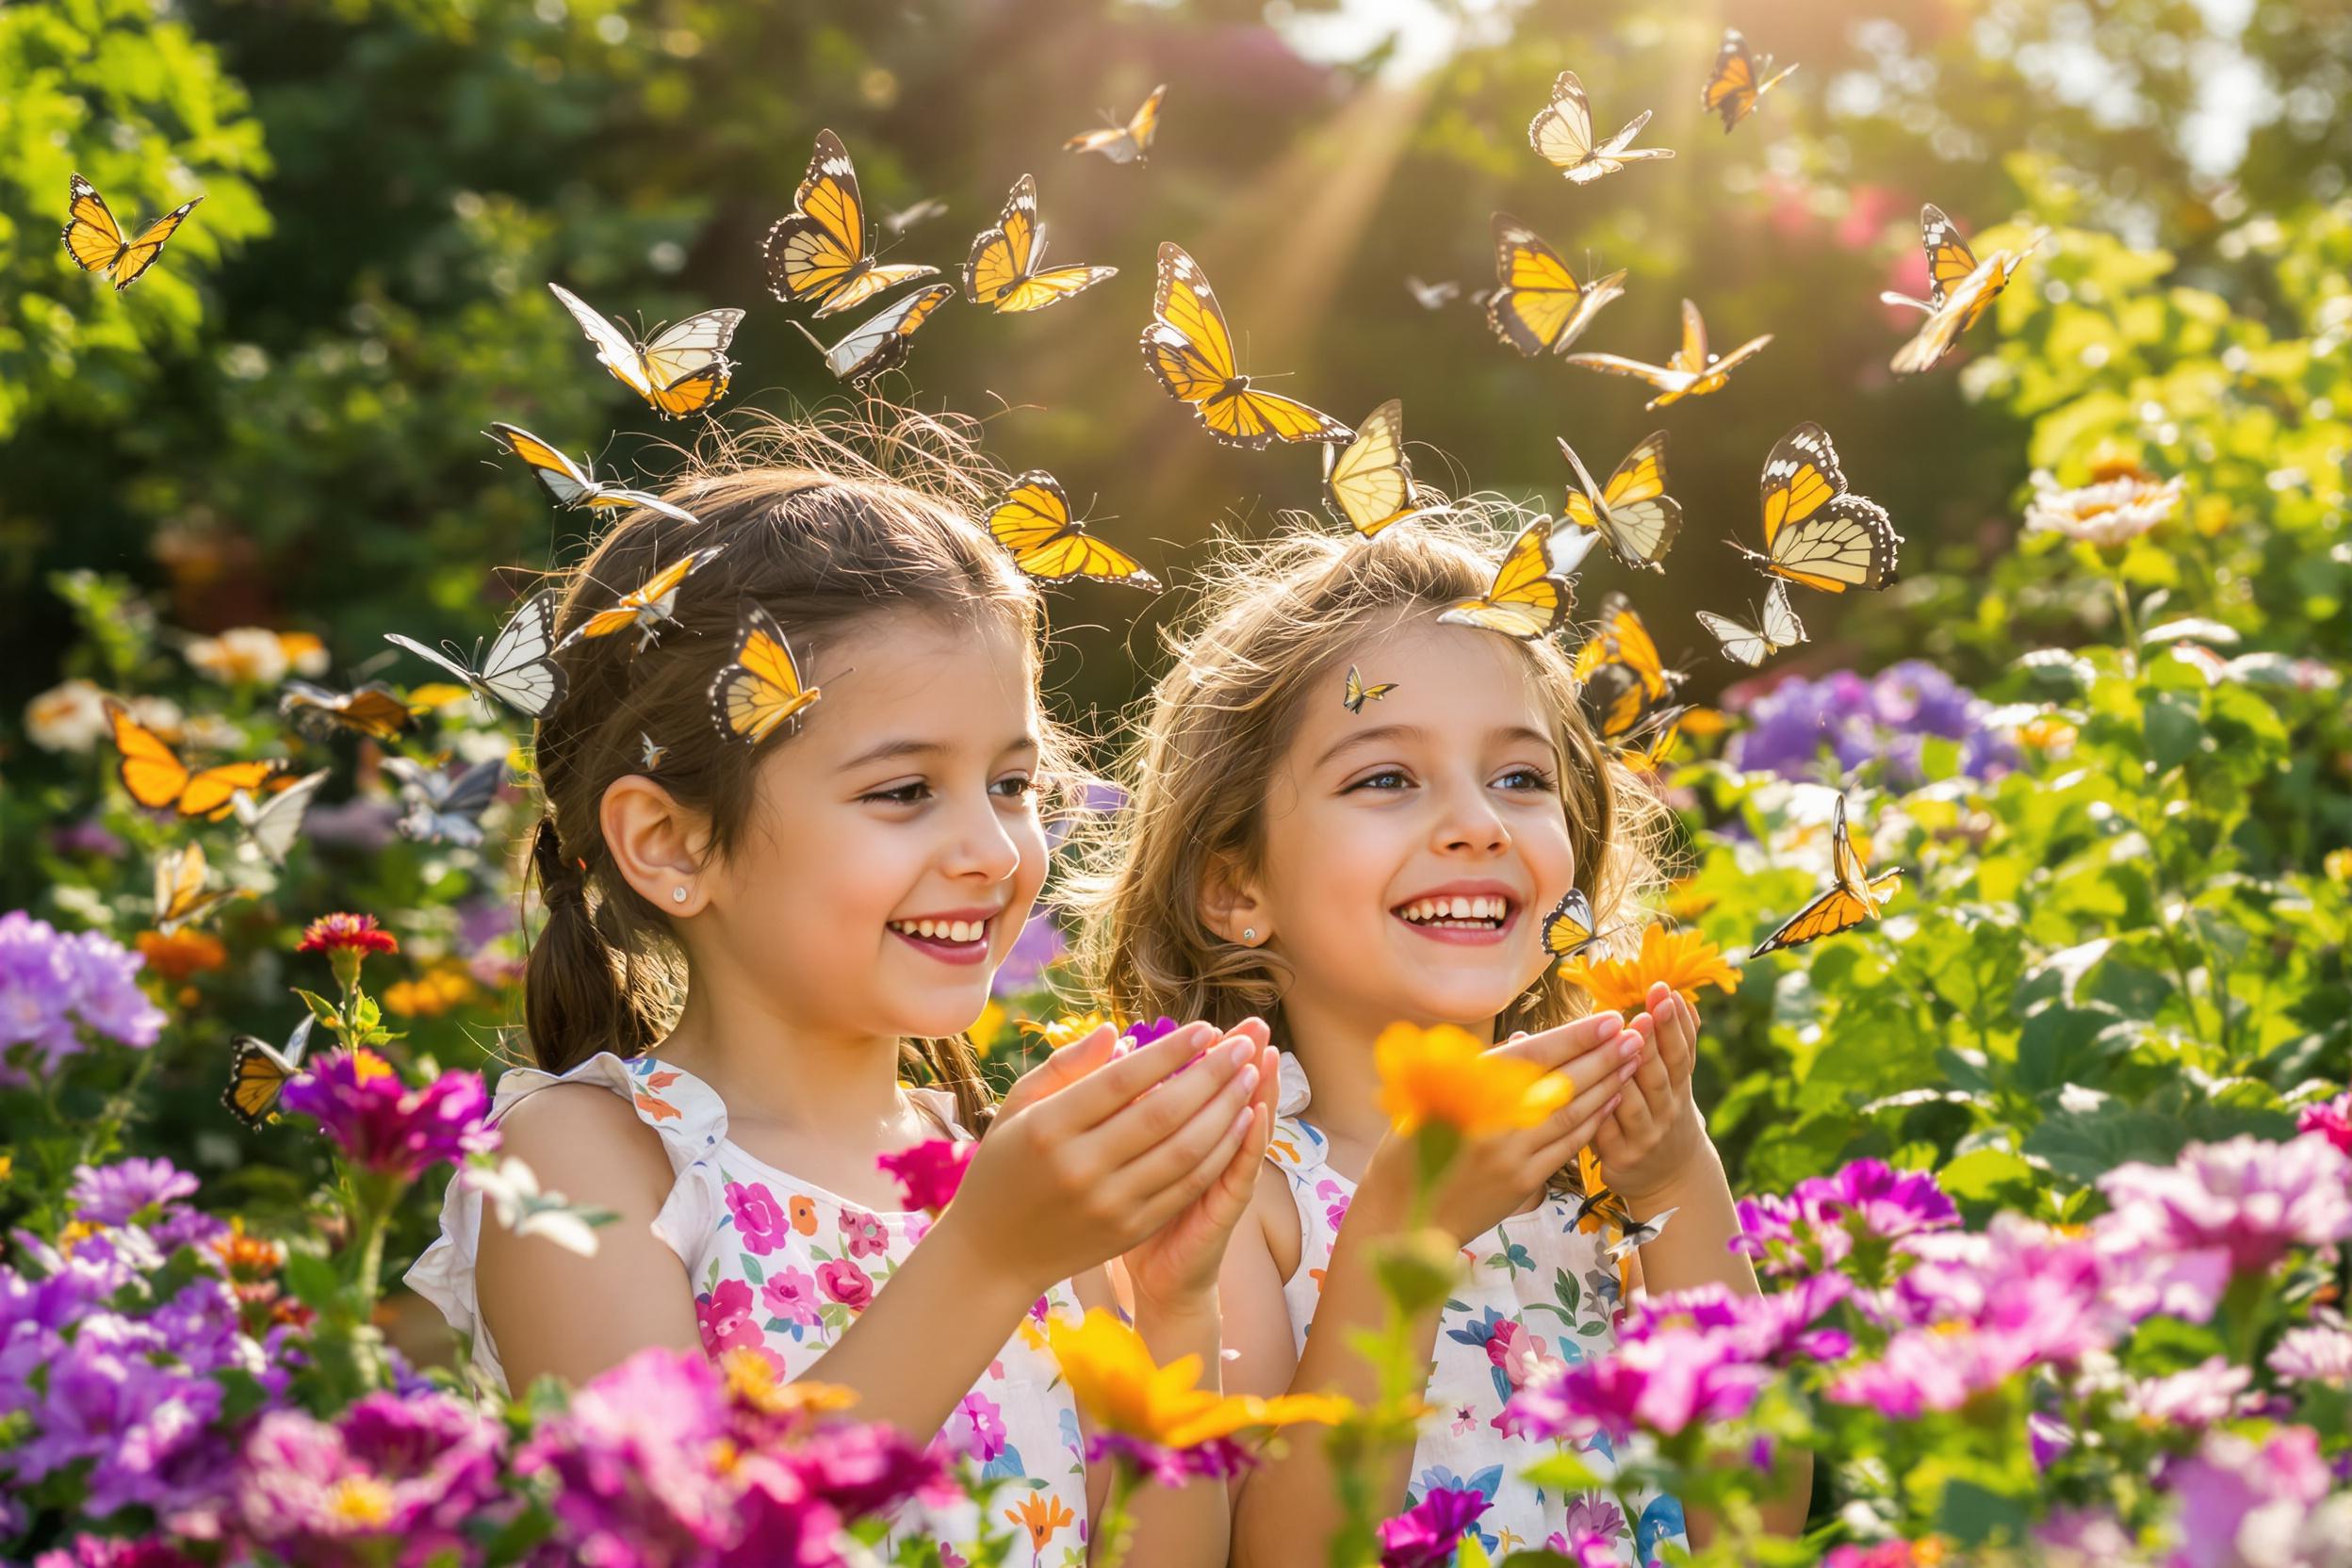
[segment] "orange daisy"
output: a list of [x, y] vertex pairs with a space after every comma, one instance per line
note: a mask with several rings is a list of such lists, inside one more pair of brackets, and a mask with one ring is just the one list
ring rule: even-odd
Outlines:
[[1641, 949], [1633, 959], [1572, 959], [1563, 964], [1560, 973], [1590, 995], [1595, 1008], [1632, 1014], [1645, 1009], [1651, 986], [1661, 981], [1695, 1006], [1699, 987], [1711, 985], [1729, 992], [1737, 989], [1739, 973], [1721, 957], [1721, 949], [1691, 931], [1670, 932], [1658, 923], [1644, 929]]

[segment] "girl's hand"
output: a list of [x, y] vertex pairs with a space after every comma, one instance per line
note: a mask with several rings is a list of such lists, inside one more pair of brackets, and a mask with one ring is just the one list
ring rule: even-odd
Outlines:
[[1177, 1316], [1211, 1308], [1227, 1242], [1250, 1207], [1273, 1122], [1279, 1053], [1267, 1043], [1270, 1032], [1263, 1021], [1253, 1019], [1240, 1024], [1217, 1045], [1244, 1037], [1255, 1042], [1258, 1082], [1250, 1102], [1253, 1118], [1239, 1145], [1216, 1173], [1206, 1190], [1166, 1225], [1124, 1254], [1123, 1265], [1135, 1294], [1138, 1321], [1148, 1310]]
[[1695, 1008], [1660, 982], [1650, 988], [1648, 1012], [1636, 1018], [1633, 1027], [1645, 1040], [1633, 1087], [1602, 1126], [1592, 1143], [1609, 1187], [1637, 1209], [1666, 1192], [1692, 1163], [1707, 1142], [1707, 1133], [1692, 1093], [1698, 1026]]

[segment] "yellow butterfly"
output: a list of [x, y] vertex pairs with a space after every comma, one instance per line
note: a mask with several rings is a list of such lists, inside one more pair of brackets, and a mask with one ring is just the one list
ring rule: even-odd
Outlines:
[[1852, 587], [1876, 591], [1894, 580], [1898, 546], [1903, 542], [1883, 507], [1850, 493], [1827, 432], [1809, 421], [1793, 429], [1775, 445], [1763, 469], [1760, 485], [1766, 554], [1759, 555], [1735, 545], [1741, 554], [1761, 564], [1766, 573], [1826, 592], [1841, 593]]
[[1761, 65], [1752, 57], [1743, 36], [1736, 29], [1726, 28], [1716, 60], [1702, 92], [1703, 107], [1722, 117], [1726, 134], [1756, 107], [1760, 97], [1799, 67], [1794, 64], [1772, 74], [1772, 57], [1764, 56]]
[[1156, 131], [1160, 105], [1167, 90], [1164, 83], [1153, 90], [1126, 125], [1110, 125], [1076, 135], [1064, 142], [1064, 150], [1079, 153], [1099, 152], [1115, 164], [1146, 163]]
[[1636, 771], [1646, 775], [1658, 773], [1671, 755], [1678, 740], [1680, 721], [1688, 710], [1686, 706], [1676, 706], [1647, 713], [1614, 752], [1618, 760]]
[[1508, 214], [1495, 212], [1490, 221], [1496, 251], [1497, 287], [1486, 300], [1488, 322], [1503, 341], [1528, 357], [1544, 351], [1562, 352], [1578, 338], [1604, 306], [1624, 294], [1622, 270], [1581, 285], [1553, 248]]
[[636, 588], [622, 594], [611, 607], [589, 615], [555, 645], [557, 653], [584, 639], [611, 636], [634, 627], [640, 629], [639, 652], [657, 639], [659, 624], [675, 620], [675, 603], [686, 578], [712, 561], [727, 547], [723, 542], [694, 552], [654, 573]]
[[1600, 939], [1596, 933], [1594, 917], [1587, 895], [1580, 889], [1571, 888], [1543, 923], [1541, 935], [1544, 949], [1553, 958], [1563, 961], [1577, 956]]
[[166, 937], [202, 920], [227, 902], [253, 895], [253, 889], [235, 887], [207, 890], [208, 865], [201, 844], [191, 843], [176, 854], [165, 853], [155, 861], [153, 925]]
[[1703, 396], [1719, 390], [1726, 384], [1731, 371], [1772, 341], [1772, 334], [1761, 335], [1721, 357], [1709, 355], [1705, 324], [1695, 304], [1687, 299], [1682, 302], [1683, 344], [1662, 367], [1607, 353], [1579, 353], [1567, 356], [1565, 362], [1610, 373], [1636, 377], [1661, 390], [1644, 408], [1652, 411], [1686, 397]]
[[805, 686], [787, 640], [772, 613], [755, 602], [745, 602], [734, 659], [718, 672], [710, 690], [713, 719], [724, 738], [757, 745], [821, 698], [821, 688]]
[[1948, 354], [1961, 335], [1973, 326], [2003, 290], [2019, 266], [2037, 249], [2048, 231], [2037, 233], [2020, 252], [1996, 251], [1980, 262], [1942, 209], [1930, 203], [1921, 209], [1922, 237], [1930, 271], [1930, 293], [1924, 302], [1891, 290], [1881, 293], [1882, 302], [1919, 309], [1929, 317], [1915, 335], [1894, 357], [1890, 367], [1898, 373], [1912, 373], [1929, 368]]
[[1045, 247], [1037, 214], [1034, 180], [1025, 173], [1013, 188], [996, 226], [982, 232], [976, 238], [962, 274], [966, 296], [972, 303], [988, 305], [1001, 313], [1025, 313], [1044, 308], [1118, 274], [1116, 267], [1079, 265], [1040, 268]]
[[115, 291], [124, 291], [157, 260], [164, 246], [204, 197], [194, 198], [145, 227], [136, 239], [126, 240], [103, 198], [87, 179], [77, 172], [71, 175], [69, 186], [69, 218], [61, 232], [61, 239], [73, 261], [83, 270], [113, 274]]
[[1597, 144], [1593, 139], [1592, 112], [1584, 88], [1574, 71], [1562, 71], [1556, 79], [1549, 103], [1531, 120], [1527, 133], [1532, 149], [1560, 170], [1567, 180], [1580, 185], [1591, 183], [1635, 161], [1674, 158], [1674, 151], [1662, 148], [1631, 149], [1629, 144], [1652, 118], [1646, 109], [1612, 137]]
[[233, 813], [235, 794], [278, 787], [289, 766], [284, 760], [256, 760], [221, 764], [201, 770], [190, 769], [159, 735], [132, 717], [125, 708], [110, 699], [104, 706], [121, 759], [119, 772], [124, 787], [138, 804], [150, 809], [176, 808], [180, 815], [222, 822]]
[[1682, 684], [1683, 674], [1666, 669], [1654, 638], [1624, 593], [1611, 592], [1601, 602], [1598, 626], [1578, 648], [1572, 661], [1572, 675], [1582, 685], [1584, 701], [1604, 739], [1615, 742], [1632, 735], [1650, 712]]
[[1553, 520], [1546, 515], [1525, 529], [1501, 559], [1493, 586], [1483, 597], [1461, 601], [1439, 615], [1440, 622], [1479, 627], [1531, 642], [1545, 637], [1563, 624], [1574, 603], [1573, 593], [1566, 582], [1556, 576], [1550, 542], [1554, 530]]
[[1676, 538], [1683, 518], [1679, 503], [1664, 494], [1667, 433], [1660, 431], [1649, 435], [1623, 459], [1605, 486], [1595, 486], [1576, 453], [1562, 437], [1558, 443], [1576, 472], [1581, 489], [1569, 491], [1562, 511], [1563, 522], [1597, 532], [1619, 561], [1631, 567], [1663, 571], [1659, 564]]
[[1351, 664], [1347, 674], [1343, 705], [1350, 713], [1361, 714], [1366, 701], [1379, 700], [1396, 689], [1396, 682], [1386, 682], [1367, 687], [1363, 683], [1357, 667]]
[[1348, 426], [1295, 400], [1252, 389], [1251, 380], [1237, 369], [1230, 330], [1203, 272], [1180, 246], [1165, 242], [1160, 246], [1153, 318], [1139, 341], [1147, 363], [1171, 396], [1187, 404], [1215, 437], [1225, 444], [1261, 449], [1273, 441], [1347, 443], [1355, 435]]
[[772, 225], [763, 246], [773, 293], [787, 304], [819, 302], [818, 318], [853, 306], [903, 283], [936, 274], [939, 269], [925, 265], [878, 265], [870, 253], [870, 229], [852, 162], [839, 137], [826, 128], [818, 133], [812, 156], [791, 212]]
[[297, 679], [286, 680], [279, 706], [280, 714], [309, 733], [318, 734], [342, 728], [386, 743], [414, 728], [419, 709], [412, 707], [383, 683], [371, 681], [349, 693], [339, 693]]
[[941, 305], [956, 296], [955, 286], [941, 282], [917, 289], [886, 305], [828, 349], [798, 321], [791, 323], [824, 355], [827, 368], [839, 379], [855, 386], [904, 364], [910, 351], [912, 335]]
[[657, 334], [649, 343], [636, 342], [608, 318], [559, 285], [547, 285], [581, 328], [609, 371], [667, 419], [705, 410], [725, 395], [734, 366], [725, 353], [745, 312], [732, 308], [700, 312]]
[[1053, 475], [1039, 469], [1018, 475], [988, 514], [987, 526], [992, 537], [1011, 553], [1018, 567], [1027, 576], [1053, 582], [1077, 578], [1111, 583], [1122, 583], [1157, 591], [1161, 584], [1134, 559], [1085, 531], [1084, 525], [1072, 518], [1066, 494]]
[[557, 505], [566, 508], [582, 507], [595, 511], [625, 507], [644, 508], [689, 524], [699, 521], [691, 513], [647, 492], [612, 485], [596, 478], [589, 464], [573, 462], [566, 454], [524, 429], [495, 421], [488, 434], [510, 452], [523, 460]]
[[1367, 540], [1390, 525], [1425, 512], [1442, 499], [1414, 482], [1403, 447], [1400, 400], [1393, 399], [1377, 407], [1358, 427], [1353, 440], [1344, 448], [1324, 447], [1326, 509]]
[[1833, 885], [1753, 949], [1751, 956], [1758, 957], [1847, 930], [1866, 920], [1874, 920], [1900, 887], [1903, 873], [1896, 869], [1872, 877], [1851, 844], [1842, 793], [1836, 802], [1833, 831]]
[[285, 1086], [300, 1074], [314, 1020], [307, 1012], [291, 1035], [283, 1052], [250, 1035], [234, 1038], [230, 1083], [222, 1097], [224, 1106], [251, 1132], [276, 1119], [278, 1101]]

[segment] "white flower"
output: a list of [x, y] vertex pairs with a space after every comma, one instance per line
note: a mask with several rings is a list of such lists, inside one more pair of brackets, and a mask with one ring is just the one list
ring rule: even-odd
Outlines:
[[103, 705], [106, 693], [88, 679], [73, 678], [35, 696], [24, 709], [24, 724], [28, 738], [46, 752], [89, 752], [109, 730]]
[[2269, 1366], [2282, 1377], [2352, 1388], [2352, 1333], [2342, 1327], [2323, 1323], [2285, 1331], [2269, 1357]]
[[532, 1171], [522, 1160], [510, 1154], [494, 1168], [483, 1164], [469, 1165], [459, 1178], [489, 1200], [500, 1225], [518, 1236], [540, 1235], [581, 1256], [595, 1256], [598, 1245], [593, 1227], [613, 1217], [608, 1211], [571, 1206], [561, 1193], [542, 1193]]
[[2179, 476], [2160, 483], [2143, 472], [2123, 473], [2079, 489], [2064, 490], [2048, 471], [2036, 470], [2031, 477], [2036, 492], [2024, 519], [2029, 531], [2059, 532], [2074, 540], [2103, 547], [2120, 547], [2144, 534], [2173, 514], [2180, 499], [2181, 482]]
[[194, 668], [214, 679], [229, 684], [245, 683], [274, 684], [287, 675], [288, 660], [279, 634], [262, 627], [234, 628], [214, 638], [198, 638], [188, 644], [184, 655]]

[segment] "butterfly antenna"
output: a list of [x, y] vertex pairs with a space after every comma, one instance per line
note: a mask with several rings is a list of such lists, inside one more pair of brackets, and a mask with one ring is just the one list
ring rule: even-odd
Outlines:
[[789, 323], [823, 355], [828, 351], [825, 345], [801, 322], [795, 319]]

